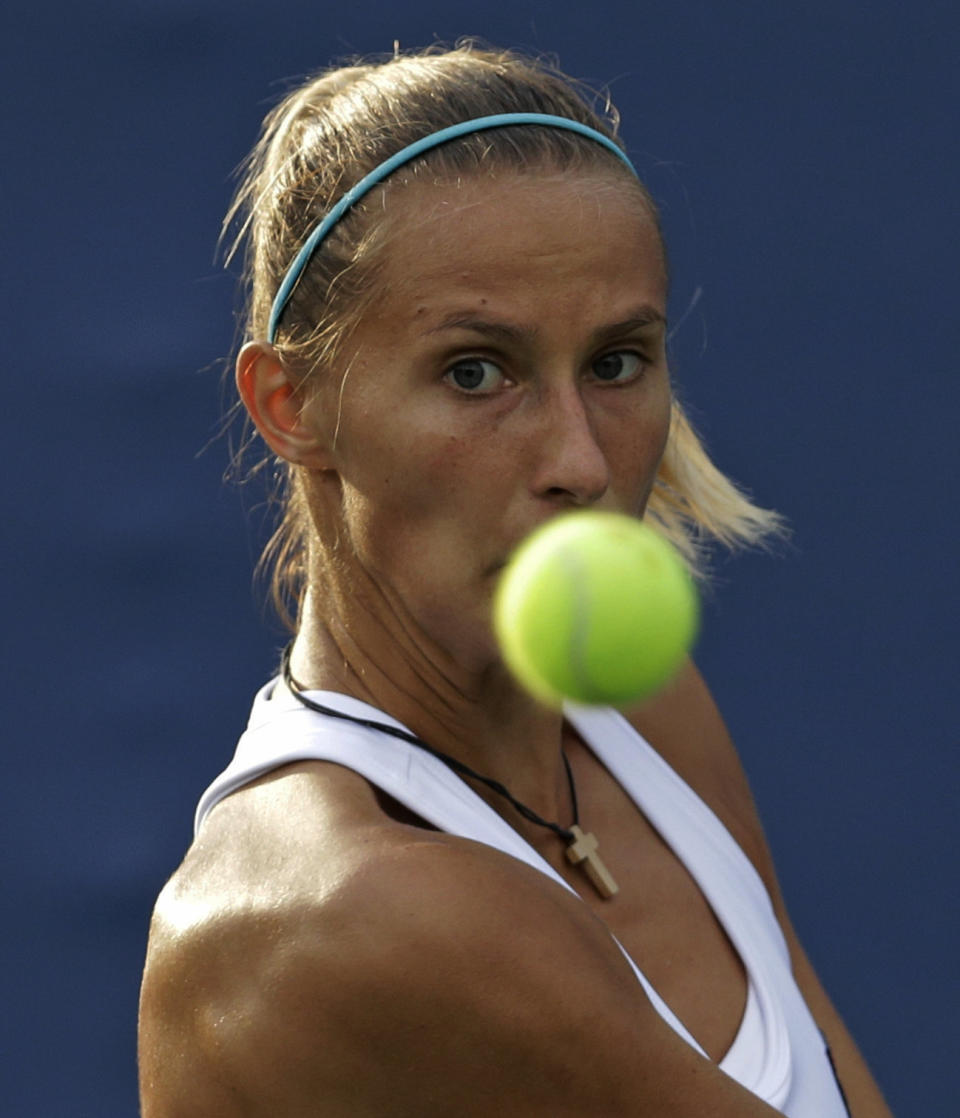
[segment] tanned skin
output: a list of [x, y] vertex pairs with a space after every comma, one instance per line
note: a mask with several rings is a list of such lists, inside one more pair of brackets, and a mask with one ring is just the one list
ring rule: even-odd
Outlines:
[[[346, 768], [318, 761], [286, 767], [235, 793], [216, 806], [156, 905], [142, 994], [140, 1055], [143, 1118], [638, 1118], [760, 1118], [775, 1111], [718, 1070], [742, 1019], [747, 987], [743, 966], [697, 885], [641, 812], [564, 720], [523, 693], [502, 666], [489, 623], [492, 588], [513, 547], [540, 522], [577, 507], [643, 513], [668, 440], [673, 400], [666, 357], [666, 276], [660, 236], [645, 201], [621, 170], [492, 176], [405, 188], [381, 216], [390, 248], [381, 261], [376, 302], [354, 332], [341, 379], [321, 376], [315, 392], [301, 391], [271, 347], [253, 341], [241, 351], [236, 378], [244, 404], [272, 451], [300, 468], [315, 535], [291, 665], [301, 684], [349, 694], [388, 713], [440, 750], [502, 783], [543, 818], [570, 822], [573, 813], [562, 754], [573, 769], [582, 817], [621, 891], [604, 901], [567, 860], [555, 835], [522, 819], [491, 790], [477, 790], [576, 892], [490, 847], [430, 829]], [[691, 665], [671, 687], [635, 714], [635, 725], [724, 822], [766, 882], [792, 949], [796, 981], [831, 1045], [856, 1118], [889, 1118], [889, 1112], [801, 951], [785, 915], [759, 820], [729, 735], [699, 675]], [[702, 1047], [702, 1056], [664, 1021], [644, 993], [614, 936]]]
[[[232, 796], [214, 810], [200, 837], [157, 901], [141, 1003], [141, 1078], [143, 1118], [337, 1118], [502, 1115], [516, 1118], [656, 1115], [665, 1118], [755, 1118], [776, 1113], [684, 1043], [653, 1010], [599, 915], [604, 901], [581, 903], [546, 877], [497, 851], [405, 821], [363, 779], [335, 765], [312, 762], [286, 767]], [[660, 741], [660, 751], [716, 812], [753, 861], [772, 895], [790, 944], [797, 981], [831, 1048], [855, 1118], [889, 1118], [889, 1111], [850, 1036], [821, 988], [786, 918], [759, 821], [731, 741], [699, 675], [691, 665], [676, 684], [634, 717], [638, 728]], [[719, 1058], [742, 1009], [734, 1000], [719, 1023], [670, 997], [670, 978], [656, 984], [705, 1047]], [[723, 968], [726, 946], [718, 933], [695, 979], [710, 1002], [712, 971]], [[650, 837], [648, 854], [667, 878], [685, 888], [686, 871]], [[692, 929], [683, 916], [666, 931], [683, 957]], [[691, 953], [712, 941], [693, 915]], [[644, 885], [619, 868], [621, 892], [628, 896]], [[588, 801], [603, 774], [584, 774]], [[617, 834], [607, 834], [606, 847], [616, 849]]]

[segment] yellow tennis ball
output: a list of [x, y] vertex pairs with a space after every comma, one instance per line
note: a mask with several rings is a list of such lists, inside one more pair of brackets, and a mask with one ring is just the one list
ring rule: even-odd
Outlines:
[[567, 699], [587, 704], [625, 706], [642, 701], [663, 687], [680, 667], [693, 642], [698, 624], [698, 598], [688, 571], [674, 548], [652, 528], [631, 516], [587, 510], [563, 515], [534, 531], [516, 550], [499, 581], [494, 600], [494, 626], [505, 662], [519, 680], [533, 695], [554, 706]]

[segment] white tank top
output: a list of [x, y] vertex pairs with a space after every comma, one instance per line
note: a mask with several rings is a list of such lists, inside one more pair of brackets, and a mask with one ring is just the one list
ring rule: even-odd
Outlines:
[[[743, 962], [748, 981], [747, 1003], [737, 1036], [718, 1066], [735, 1080], [789, 1118], [847, 1118], [848, 1113], [834, 1075], [825, 1043], [794, 981], [787, 946], [767, 892], [755, 868], [714, 813], [615, 710], [567, 706], [565, 716], [685, 866], [702, 891]], [[428, 752], [393, 736], [307, 709], [276, 679], [257, 693], [248, 727], [241, 737], [233, 761], [203, 794], [195, 816], [196, 832], [212, 808], [227, 795], [276, 767], [305, 759], [331, 761], [351, 769], [438, 829], [489, 845], [532, 866], [574, 893], [568, 883], [455, 773]], [[406, 730], [400, 723], [370, 705], [335, 692], [307, 692], [313, 701], [358, 718], [370, 719]], [[625, 951], [625, 956], [657, 1011], [683, 1039], [703, 1055], [703, 1051]]]

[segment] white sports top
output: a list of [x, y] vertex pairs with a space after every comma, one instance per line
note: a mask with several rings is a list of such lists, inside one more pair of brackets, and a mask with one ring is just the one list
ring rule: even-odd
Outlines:
[[[570, 706], [564, 712], [580, 736], [626, 791], [694, 878], [741, 958], [748, 978], [748, 1000], [736, 1039], [718, 1066], [736, 1081], [790, 1118], [847, 1118], [848, 1112], [839, 1091], [825, 1044], [794, 981], [787, 946], [767, 892], [755, 868], [714, 813], [615, 710]], [[196, 812], [196, 831], [218, 801], [267, 772], [285, 764], [309, 759], [331, 761], [353, 770], [438, 829], [486, 844], [529, 864], [574, 893], [568, 883], [452, 770], [433, 755], [407, 742], [354, 723], [305, 709], [280, 681], [274, 680], [257, 693], [249, 723], [231, 763], [203, 794]], [[315, 702], [359, 718], [372, 719], [406, 731], [403, 725], [370, 705], [338, 693], [319, 691], [306, 693]], [[701, 1048], [625, 951], [624, 953], [655, 1008], [679, 1035], [702, 1054]]]

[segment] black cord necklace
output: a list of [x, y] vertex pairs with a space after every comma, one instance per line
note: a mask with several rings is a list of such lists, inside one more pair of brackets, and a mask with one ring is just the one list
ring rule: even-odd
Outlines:
[[516, 799], [502, 783], [478, 773], [456, 759], [436, 749], [415, 735], [388, 724], [347, 714], [318, 703], [307, 697], [302, 687], [294, 678], [290, 662], [292, 646], [288, 644], [282, 653], [282, 677], [293, 696], [306, 708], [317, 713], [351, 722], [407, 742], [431, 754], [458, 774], [480, 782], [509, 801], [515, 810], [529, 821], [552, 831], [567, 844], [566, 855], [571, 864], [580, 866], [603, 898], [607, 899], [618, 893], [618, 886], [597, 853], [598, 843], [594, 833], [584, 833], [579, 825], [579, 815], [575, 784], [572, 770], [565, 752], [561, 751], [570, 790], [574, 822], [569, 829], [543, 819], [531, 809]]

